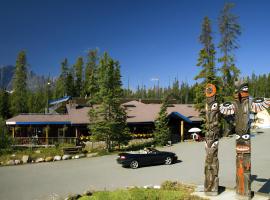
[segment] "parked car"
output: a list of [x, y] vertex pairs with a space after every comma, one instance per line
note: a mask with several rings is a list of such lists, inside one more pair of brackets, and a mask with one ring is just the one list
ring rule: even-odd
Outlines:
[[171, 152], [159, 151], [153, 148], [147, 148], [142, 151], [141, 151], [134, 153], [121, 153], [118, 155], [117, 162], [123, 166], [124, 167], [129, 167], [133, 169], [135, 169], [142, 166], [160, 164], [164, 164], [169, 165], [177, 161], [178, 158], [176, 154]]

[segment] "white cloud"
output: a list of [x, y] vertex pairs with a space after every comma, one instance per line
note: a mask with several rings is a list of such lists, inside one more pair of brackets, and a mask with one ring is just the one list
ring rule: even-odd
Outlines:
[[159, 78], [151, 78], [150, 81], [159, 81]]

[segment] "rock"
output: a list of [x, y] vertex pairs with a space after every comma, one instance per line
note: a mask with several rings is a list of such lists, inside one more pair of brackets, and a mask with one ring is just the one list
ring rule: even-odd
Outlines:
[[85, 196], [92, 196], [93, 194], [93, 192], [89, 190], [86, 191], [82, 194]]
[[53, 161], [53, 157], [49, 157], [51, 156], [45, 158], [45, 162], [49, 162]]
[[22, 160], [22, 161], [24, 164], [30, 162], [30, 160], [29, 155], [23, 155]]
[[81, 195], [77, 194], [73, 195], [71, 195], [66, 199], [69, 200], [76, 200], [80, 198], [81, 197], [83, 197]]
[[53, 162], [54, 161], [60, 161], [61, 160], [61, 156], [58, 155], [54, 156]]
[[9, 160], [9, 162], [8, 160], [6, 164], [9, 165], [14, 165], [15, 164], [14, 160]]
[[13, 154], [12, 153], [11, 157], [15, 157], [17, 155]]
[[90, 153], [86, 155], [87, 158], [94, 157], [98, 155], [98, 153]]
[[76, 154], [74, 158], [77, 159], [81, 158], [86, 157], [85, 154], [78, 154], [77, 156]]
[[161, 186], [159, 185], [154, 185], [154, 187], [152, 188], [157, 189], [161, 189]]
[[40, 150], [36, 150], [35, 152], [36, 154], [40, 154], [42, 152]]
[[62, 160], [66, 160], [71, 159], [71, 155], [63, 155], [62, 158]]
[[154, 187], [151, 185], [147, 185], [142, 187], [145, 189], [152, 189]]
[[17, 165], [21, 164], [21, 161], [20, 160], [16, 160], [15, 159], [14, 164]]
[[43, 162], [44, 162], [44, 158], [37, 158], [35, 161], [36, 163]]

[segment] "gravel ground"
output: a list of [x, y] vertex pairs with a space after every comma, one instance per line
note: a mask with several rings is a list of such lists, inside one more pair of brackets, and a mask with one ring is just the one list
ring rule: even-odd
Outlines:
[[[163, 165], [139, 168], [135, 170], [123, 168], [115, 162], [116, 155], [57, 162], [5, 167], [0, 167], [0, 199], [6, 200], [21, 199], [29, 200], [34, 199], [56, 199], [60, 196], [64, 197], [72, 193], [81, 193], [86, 190], [91, 189], [97, 190], [104, 189], [109, 190], [121, 187], [132, 186], [157, 185], [161, 184], [164, 180], [174, 180], [198, 185], [202, 185], [204, 180], [204, 176], [203, 172], [205, 152], [203, 142], [188, 142], [177, 144], [171, 147], [164, 148], [164, 150], [172, 151], [176, 153], [181, 161], [175, 164], [168, 166]], [[270, 130], [261, 130], [262, 133], [255, 133], [252, 139], [252, 175], [253, 179], [252, 186], [252, 190], [266, 193], [270, 193], [270, 147], [269, 143], [270, 139]], [[223, 138], [220, 142], [219, 150], [220, 170], [219, 176], [221, 185], [232, 188], [235, 186], [235, 138]]]

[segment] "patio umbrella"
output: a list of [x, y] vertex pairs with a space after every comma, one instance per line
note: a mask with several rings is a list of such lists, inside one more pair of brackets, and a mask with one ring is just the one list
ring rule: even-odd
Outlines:
[[201, 132], [201, 129], [195, 127], [190, 129], [187, 131], [191, 133]]

